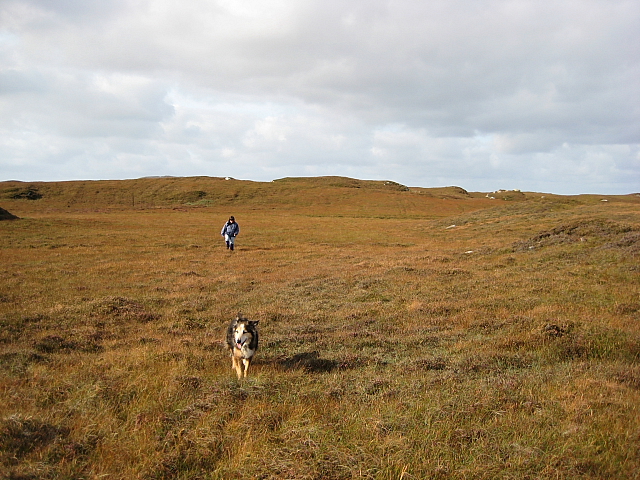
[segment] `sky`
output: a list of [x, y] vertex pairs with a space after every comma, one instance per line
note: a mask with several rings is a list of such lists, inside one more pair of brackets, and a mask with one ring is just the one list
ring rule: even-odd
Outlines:
[[640, 192], [640, 1], [634, 0], [118, 0], [0, 0], [0, 180], [47, 181], [139, 178], [149, 176], [215, 176], [267, 182], [277, 178], [337, 175], [361, 179], [389, 180], [416, 187], [459, 186], [473, 192], [515, 189], [562, 194], [626, 194]]

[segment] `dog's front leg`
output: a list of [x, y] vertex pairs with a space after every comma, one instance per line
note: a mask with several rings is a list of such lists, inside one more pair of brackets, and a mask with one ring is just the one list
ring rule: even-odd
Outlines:
[[250, 367], [251, 359], [249, 358], [245, 359], [243, 359], [242, 362], [244, 366], [244, 377], [246, 378], [248, 373], [249, 365]]
[[232, 355], [232, 369], [235, 370], [236, 374], [239, 379], [242, 377], [242, 364], [241, 364], [239, 359], [234, 355]]

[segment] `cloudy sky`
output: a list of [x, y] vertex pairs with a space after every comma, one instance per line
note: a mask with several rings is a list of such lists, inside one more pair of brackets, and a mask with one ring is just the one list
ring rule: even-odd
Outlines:
[[454, 185], [479, 192], [507, 188], [566, 194], [586, 193], [621, 194], [640, 192], [640, 1], [632, 0], [336, 0], [0, 0], [0, 180], [122, 179], [161, 175], [185, 176], [202, 175], [265, 181], [288, 176], [342, 175], [362, 179], [392, 180], [411, 186], [431, 187]]

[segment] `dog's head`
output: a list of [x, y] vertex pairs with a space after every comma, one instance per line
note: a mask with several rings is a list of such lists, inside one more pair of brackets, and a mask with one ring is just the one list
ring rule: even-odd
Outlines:
[[245, 344], [249, 344], [253, 339], [257, 337], [257, 326], [259, 321], [251, 320], [238, 316], [235, 321], [235, 326], [233, 332], [233, 340], [236, 348], [241, 349]]

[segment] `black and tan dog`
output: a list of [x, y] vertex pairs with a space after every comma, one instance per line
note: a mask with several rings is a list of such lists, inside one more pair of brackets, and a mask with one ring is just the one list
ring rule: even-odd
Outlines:
[[244, 318], [239, 314], [230, 324], [227, 331], [226, 342], [232, 358], [232, 368], [236, 371], [238, 378], [246, 378], [250, 364], [258, 348], [259, 337], [257, 327], [259, 321], [255, 321]]

